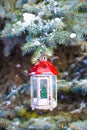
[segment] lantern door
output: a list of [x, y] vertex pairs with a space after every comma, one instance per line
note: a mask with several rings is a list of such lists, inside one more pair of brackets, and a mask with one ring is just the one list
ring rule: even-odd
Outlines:
[[37, 77], [35, 76], [31, 76], [31, 81], [30, 79], [31, 83], [30, 82], [31, 86], [30, 88], [31, 96], [31, 107], [33, 105], [37, 105], [37, 100], [38, 102], [37, 97], [37, 84], [38, 86], [37, 81]]
[[38, 105], [44, 106], [42, 105], [49, 105], [49, 78], [47, 77], [41, 77], [39, 78], [38, 87], [38, 94], [39, 96]]

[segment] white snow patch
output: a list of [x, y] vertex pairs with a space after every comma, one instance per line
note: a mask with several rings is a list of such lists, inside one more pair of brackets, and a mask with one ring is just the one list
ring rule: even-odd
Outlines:
[[9, 105], [11, 104], [11, 101], [8, 101], [6, 102], [8, 106]]
[[61, 22], [63, 21], [59, 18], [55, 18], [55, 21], [57, 22]]
[[21, 123], [18, 121], [16, 122], [11, 123], [16, 126], [17, 126]]
[[86, 105], [84, 101], [83, 100], [80, 104], [80, 107], [79, 108], [72, 111], [71, 110], [71, 114], [78, 113], [80, 113], [83, 109], [84, 107], [85, 109]]
[[80, 108], [81, 110], [86, 107], [86, 105], [84, 101], [83, 100], [80, 104]]
[[76, 34], [75, 33], [71, 33], [70, 36], [70, 38], [75, 38], [76, 36]]
[[33, 44], [38, 46], [39, 45], [41, 44], [37, 39], [33, 41], [35, 42]]
[[15, 97], [13, 94], [12, 99], [16, 99], [16, 95]]
[[54, 6], [57, 6], [58, 4], [58, 2], [56, 1], [54, 1]]
[[35, 19], [35, 15], [30, 13], [24, 13], [23, 15], [24, 23], [27, 25], [25, 26], [30, 25], [30, 27]]
[[19, 91], [16, 89], [11, 89], [11, 93], [17, 93]]
[[44, 11], [42, 11], [38, 13], [39, 18], [40, 17], [44, 15]]
[[1, 102], [0, 106], [6, 105], [10, 105], [11, 103], [11, 101], [6, 101], [2, 103]]
[[19, 106], [17, 106], [16, 105], [15, 110], [19, 110], [24, 107], [23, 106], [23, 105]]
[[58, 26], [61, 27], [65, 26], [61, 19], [59, 18], [54, 18], [56, 19], [52, 19], [50, 22], [51, 26], [54, 25], [55, 25], [56, 28]]
[[16, 67], [19, 68], [22, 66], [20, 64], [16, 64]]
[[24, 70], [24, 73], [27, 74], [28, 74], [28, 70]]

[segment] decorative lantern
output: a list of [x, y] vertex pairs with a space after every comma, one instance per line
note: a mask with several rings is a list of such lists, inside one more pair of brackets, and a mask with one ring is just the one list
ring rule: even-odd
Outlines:
[[53, 110], [53, 107], [54, 109], [57, 105], [57, 80], [56, 76], [60, 73], [59, 72], [58, 73], [56, 69], [49, 61], [48, 62], [46, 57], [47, 56], [43, 55], [40, 57], [40, 61], [34, 65], [31, 69], [29, 73], [30, 77], [30, 88], [31, 102], [31, 106], [32, 110], [37, 109], [48, 109]]

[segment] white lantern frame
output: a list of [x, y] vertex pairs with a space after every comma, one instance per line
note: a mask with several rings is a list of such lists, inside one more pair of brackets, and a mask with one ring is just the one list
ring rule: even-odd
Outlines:
[[[48, 109], [53, 110], [53, 107], [54, 109], [57, 105], [57, 78], [54, 74], [48, 73], [49, 74], [45, 73], [47, 74], [31, 74], [30, 79], [30, 88], [31, 102], [31, 106], [32, 110], [37, 109], [43, 109], [47, 110]], [[43, 85], [44, 87], [41, 86]], [[42, 96], [41, 94], [42, 91]]]

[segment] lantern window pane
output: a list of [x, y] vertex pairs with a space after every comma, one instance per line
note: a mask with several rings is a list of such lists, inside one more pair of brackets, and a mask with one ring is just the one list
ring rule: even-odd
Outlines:
[[40, 82], [40, 98], [42, 99], [47, 98], [47, 79], [41, 79]]
[[33, 87], [33, 97], [36, 98], [37, 96], [37, 92], [36, 94], [37, 90], [36, 92], [37, 88], [37, 79], [33, 79], [32, 81]]
[[53, 82], [53, 96], [56, 101], [56, 77], [54, 76], [52, 76]]

